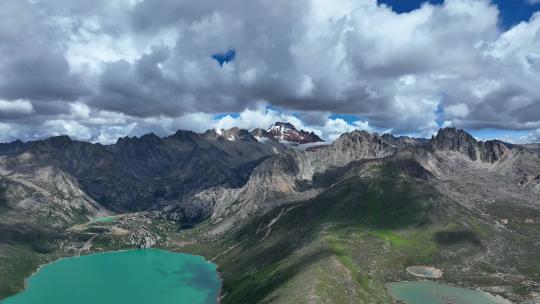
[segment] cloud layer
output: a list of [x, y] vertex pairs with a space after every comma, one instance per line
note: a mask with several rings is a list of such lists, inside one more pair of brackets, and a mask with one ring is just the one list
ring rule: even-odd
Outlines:
[[[428, 136], [443, 123], [471, 129], [489, 128], [530, 131], [533, 135], [540, 126], [540, 85], [540, 45], [540, 13], [504, 32], [501, 28], [498, 8], [487, 0], [447, 0], [441, 5], [426, 4], [408, 13], [398, 14], [375, 0], [299, 0], [207, 1], [160, 0], [82, 1], [52, 0], [3, 0], [0, 6], [0, 141], [21, 138], [25, 140], [59, 134], [67, 134], [80, 139], [109, 143], [126, 134], [137, 135], [151, 131], [164, 135], [178, 128], [202, 130], [218, 126], [263, 127], [275, 120], [290, 120], [331, 140], [340, 132], [358, 128]], [[211, 57], [235, 49], [234, 59], [221, 65]], [[362, 119], [351, 121], [331, 117], [333, 113], [356, 115]], [[240, 113], [232, 116], [214, 116], [221, 113]]]

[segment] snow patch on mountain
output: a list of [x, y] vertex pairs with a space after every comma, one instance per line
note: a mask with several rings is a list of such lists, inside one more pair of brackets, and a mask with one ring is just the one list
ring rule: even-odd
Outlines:
[[302, 130], [297, 130], [295, 126], [287, 122], [276, 122], [267, 128], [266, 131], [270, 135], [277, 140], [289, 142], [299, 144], [314, 143], [319, 142], [325, 142], [313, 132], [309, 132]]

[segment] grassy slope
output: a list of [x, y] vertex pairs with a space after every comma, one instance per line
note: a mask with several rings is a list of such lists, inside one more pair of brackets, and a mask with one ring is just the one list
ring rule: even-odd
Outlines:
[[0, 244], [0, 274], [0, 299], [8, 295], [14, 294], [22, 289], [24, 285], [23, 280], [33, 272], [35, 271], [38, 266], [42, 263], [42, 257], [27, 248], [19, 246], [12, 246], [4, 244]]
[[[364, 178], [354, 177], [334, 186], [314, 200], [294, 206], [283, 207], [289, 211], [276, 210], [253, 222], [236, 233], [230, 240], [231, 244], [236, 243], [236, 247], [218, 261], [223, 271], [224, 280], [225, 303], [248, 303], [272, 301], [280, 302], [292, 298], [297, 302], [330, 302], [339, 303], [362, 302], [382, 303], [391, 302], [383, 284], [396, 273], [401, 273], [404, 267], [410, 264], [430, 263], [439, 249], [432, 233], [445, 228], [439, 224], [429, 223], [432, 209], [439, 197], [435, 190], [423, 182], [411, 179], [401, 179], [396, 176], [388, 175], [380, 178]], [[260, 229], [283, 212], [282, 216], [269, 229]]]
[[[17, 200], [23, 199], [24, 195], [22, 188], [16, 187], [11, 187], [11, 193], [7, 193], [8, 189], [7, 184], [11, 183], [0, 177], [0, 299], [18, 292], [24, 288], [24, 280], [35, 271], [40, 265], [71, 254], [60, 248], [59, 243], [69, 242], [79, 242], [79, 235], [69, 236], [60, 229], [52, 229], [53, 224], [58, 224], [55, 218], [35, 214], [38, 218], [33, 218], [10, 205], [7, 199], [8, 195]], [[72, 214], [73, 219], [81, 221], [85, 218], [80, 214]], [[64, 194], [57, 193], [59, 198]], [[24, 191], [32, 191], [25, 188]]]
[[15, 293], [23, 289], [24, 285], [24, 279], [34, 272], [35, 272], [39, 265], [49, 262], [65, 255], [61, 251], [53, 249], [54, 245], [52, 244], [54, 236], [50, 231], [45, 231], [34, 227], [18, 226], [13, 227], [0, 225], [0, 299]]

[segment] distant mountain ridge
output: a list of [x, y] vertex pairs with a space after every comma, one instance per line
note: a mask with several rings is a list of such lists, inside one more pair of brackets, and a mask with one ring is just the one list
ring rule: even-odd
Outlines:
[[[209, 130], [203, 133], [181, 130], [170, 136], [162, 138], [152, 133], [137, 137], [120, 137], [114, 145], [103, 145], [73, 140], [66, 136], [60, 136], [24, 143], [20, 141], [0, 144], [1, 166], [7, 172], [24, 172], [49, 167], [75, 179], [86, 194], [106, 208], [118, 211], [155, 209], [161, 206], [182, 204], [184, 200], [203, 191], [217, 187], [239, 189], [247, 185], [258, 174], [267, 175], [264, 179], [269, 192], [278, 184], [283, 189], [296, 189], [296, 183], [309, 180], [331, 168], [342, 167], [352, 162], [365, 159], [381, 159], [409, 152], [427, 163], [428, 156], [448, 152], [457, 153], [473, 161], [495, 163], [511, 154], [534, 153], [534, 149], [497, 141], [478, 141], [465, 131], [454, 128], [443, 128], [430, 140], [357, 131], [343, 134], [331, 144], [322, 145], [315, 149], [288, 151], [291, 142], [298, 145], [323, 144], [322, 139], [313, 133], [297, 129], [290, 123], [277, 122], [266, 129], [254, 129], [250, 131], [238, 128]], [[523, 180], [529, 180], [539, 174], [525, 167], [520, 169], [524, 175]], [[282, 169], [276, 171], [275, 166]], [[265, 168], [269, 164], [275, 164]]]
[[[318, 143], [324, 143], [326, 142], [313, 132], [309, 132], [304, 130], [298, 130], [293, 124], [286, 122], [275, 122], [265, 129], [259, 128], [248, 130], [236, 127], [228, 129], [210, 129], [202, 133], [198, 133], [190, 130], [179, 130], [174, 134], [162, 138], [166, 138], [174, 136], [188, 140], [190, 138], [201, 137], [212, 140], [245, 141], [266, 141], [268, 140], [294, 143], [295, 144]], [[471, 135], [464, 130], [451, 127], [439, 129], [439, 132], [430, 139], [424, 138], [417, 138], [405, 136], [396, 136], [389, 133], [385, 133], [379, 136], [388, 142], [404, 144], [426, 144], [431, 141], [439, 148], [457, 149], [463, 152], [469, 148], [474, 150], [474, 145], [485, 143], [489, 145], [499, 145], [498, 149], [504, 149], [502, 146], [508, 147], [517, 146], [532, 150], [539, 150], [540, 143], [532, 143], [520, 145], [515, 145], [498, 140], [478, 141]], [[9, 142], [0, 143], [0, 155], [4, 155], [16, 153], [25, 149], [30, 143], [42, 141], [48, 138], [37, 140], [36, 141], [24, 142], [19, 139]], [[151, 132], [140, 136], [140, 137], [135, 136], [131, 137], [127, 136], [118, 138], [115, 144], [103, 146], [112, 146], [121, 144], [126, 141], [139, 139], [146, 141], [151, 138], [156, 140], [163, 139]], [[50, 137], [50, 138], [67, 139], [72, 140], [69, 136], [65, 135]], [[470, 156], [473, 157], [472, 151]]]

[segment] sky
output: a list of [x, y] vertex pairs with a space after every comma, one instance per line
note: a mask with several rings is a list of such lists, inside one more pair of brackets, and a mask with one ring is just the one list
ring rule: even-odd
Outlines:
[[276, 121], [287, 121], [332, 141], [342, 133], [357, 129], [430, 138], [440, 127], [452, 126], [465, 129], [480, 139], [502, 139], [513, 143], [540, 142], [540, 0], [333, 0], [231, 0], [227, 1], [147, 0], [1, 0], [0, 5], [0, 142], [21, 139], [25, 141], [60, 135], [93, 142], [114, 143], [120, 136], [138, 136], [150, 132], [165, 136], [181, 129], [200, 131], [237, 126], [244, 128], [265, 127]]

